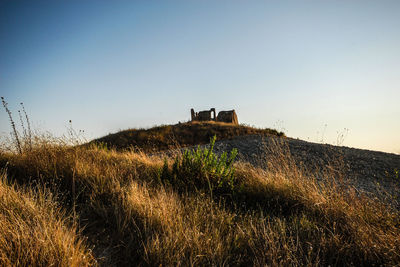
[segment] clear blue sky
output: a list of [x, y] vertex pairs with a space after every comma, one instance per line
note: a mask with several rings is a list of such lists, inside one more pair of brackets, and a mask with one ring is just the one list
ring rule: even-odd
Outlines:
[[[235, 109], [238, 114], [239, 122], [257, 126], [284, 129], [288, 136], [311, 141], [337, 142], [337, 138], [344, 128], [350, 129], [342, 145], [400, 153], [400, 1], [137, 1], [1, 1], [0, 3], [0, 95], [5, 97], [16, 116], [19, 102], [24, 102], [35, 128], [50, 131], [56, 135], [65, 134], [69, 119], [73, 121], [73, 128], [85, 130], [87, 138], [94, 138], [123, 129], [174, 123], [190, 119], [190, 107], [200, 110], [214, 107], [218, 110]], [[0, 114], [0, 134], [5, 135], [11, 131], [6, 114], [3, 110]]]

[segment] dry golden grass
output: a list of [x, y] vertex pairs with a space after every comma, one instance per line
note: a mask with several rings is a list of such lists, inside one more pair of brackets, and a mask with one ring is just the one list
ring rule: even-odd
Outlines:
[[3, 174], [0, 181], [0, 266], [92, 266], [97, 264], [91, 252], [84, 243], [72, 221], [67, 219], [65, 215], [53, 200], [50, 194], [38, 189], [34, 191], [30, 189], [22, 190], [17, 190], [12, 186], [7, 183], [5, 174]]
[[[49, 217], [39, 217], [49, 228], [35, 228], [35, 235], [24, 235], [25, 231], [9, 240], [15, 240], [13, 251], [22, 251], [29, 246], [30, 259], [45, 262], [34, 250], [41, 245], [43, 235], [48, 238], [54, 237], [53, 243], [63, 245], [54, 247], [61, 265], [70, 265], [70, 262], [61, 261], [67, 253], [76, 253], [73, 262], [93, 263], [92, 259], [80, 240], [87, 238], [97, 261], [102, 265], [269, 265], [316, 266], [320, 265], [343, 266], [397, 265], [400, 260], [400, 215], [382, 203], [357, 194], [350, 188], [344, 191], [342, 186], [333, 182], [334, 174], [327, 173], [328, 180], [320, 182], [313, 175], [297, 167], [287, 152], [279, 148], [270, 161], [270, 168], [261, 170], [244, 163], [236, 163], [235, 188], [230, 192], [211, 192], [208, 186], [193, 189], [181, 182], [163, 183], [160, 179], [164, 159], [131, 152], [119, 152], [96, 147], [70, 147], [63, 145], [42, 143], [31, 150], [20, 155], [4, 151], [0, 155], [0, 166], [7, 169], [7, 179], [18, 184], [17, 188], [25, 188], [34, 182], [52, 192], [53, 198], [42, 197], [39, 191], [17, 201], [21, 210], [39, 209], [41, 214], [53, 214]], [[2, 255], [12, 263], [25, 262], [25, 257], [5, 249]], [[16, 199], [16, 190], [2, 183], [2, 198], [11, 200]], [[76, 217], [78, 230], [65, 227], [65, 218]], [[19, 218], [20, 223], [35, 227], [30, 216]], [[55, 207], [62, 204], [66, 214], [59, 213]], [[31, 245], [26, 247], [19, 239], [26, 239]], [[3, 215], [2, 220], [10, 220], [14, 215]], [[4, 239], [9, 236], [2, 230], [0, 238]], [[65, 246], [74, 249], [65, 251]], [[172, 160], [167, 167], [172, 168]], [[43, 201], [49, 204], [41, 206]]]

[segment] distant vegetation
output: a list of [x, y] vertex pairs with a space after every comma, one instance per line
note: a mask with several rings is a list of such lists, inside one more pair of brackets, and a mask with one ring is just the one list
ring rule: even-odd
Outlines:
[[131, 129], [108, 135], [90, 142], [105, 145], [109, 148], [114, 148], [118, 150], [131, 148], [140, 150], [144, 152], [151, 152], [196, 145], [201, 144], [207, 144], [213, 136], [216, 136], [217, 140], [228, 139], [239, 136], [250, 135], [265, 135], [284, 136], [284, 133], [271, 129], [258, 129], [253, 127], [242, 125], [235, 125], [226, 123], [210, 122], [191, 122], [179, 124], [158, 126], [148, 129]]

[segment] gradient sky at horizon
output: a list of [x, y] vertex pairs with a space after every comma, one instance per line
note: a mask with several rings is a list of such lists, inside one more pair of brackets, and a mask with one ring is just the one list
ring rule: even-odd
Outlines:
[[[69, 119], [76, 130], [85, 130], [88, 140], [122, 129], [143, 127], [187, 121], [190, 117], [190, 108], [202, 110], [214, 107], [218, 110], [236, 109], [240, 122], [261, 127], [277, 128], [292, 137], [315, 142], [321, 142], [395, 153], [400, 153], [400, 1], [135, 1], [0, 1], [0, 95], [5, 97], [17, 121], [18, 104], [23, 101], [35, 128], [58, 135], [65, 134]], [[8, 135], [11, 129], [4, 109], [0, 114], [0, 135]]]

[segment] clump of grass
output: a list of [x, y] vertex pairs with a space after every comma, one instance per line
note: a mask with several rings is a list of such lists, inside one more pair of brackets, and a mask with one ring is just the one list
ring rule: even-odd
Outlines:
[[3, 174], [0, 181], [0, 266], [96, 266], [96, 261], [82, 238], [77, 235], [76, 225], [71, 224], [71, 220], [56, 203], [49, 192], [37, 189], [16, 189], [15, 186], [9, 185], [4, 174]]

